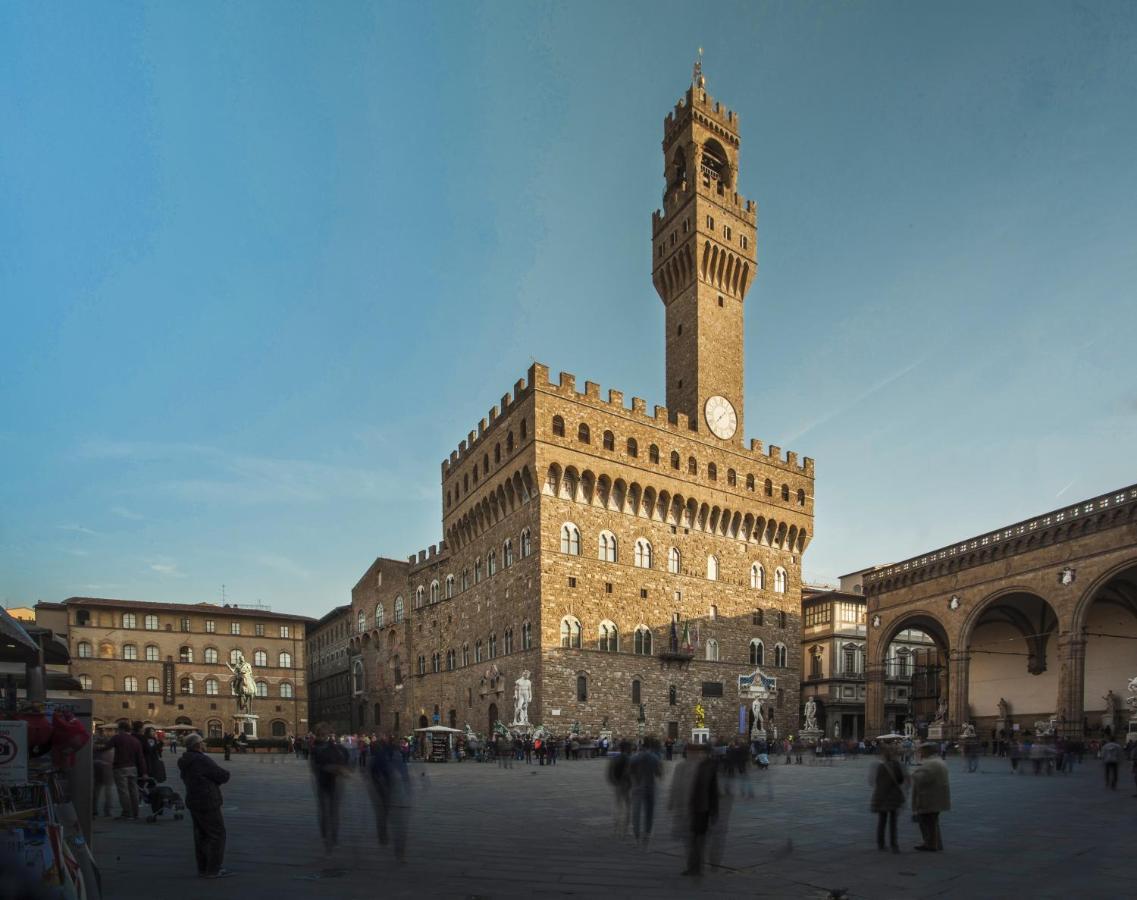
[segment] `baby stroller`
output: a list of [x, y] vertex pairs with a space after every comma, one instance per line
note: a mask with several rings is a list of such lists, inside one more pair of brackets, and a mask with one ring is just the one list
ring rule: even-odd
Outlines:
[[151, 809], [151, 814], [146, 817], [147, 823], [154, 823], [169, 812], [172, 816], [175, 821], [184, 819], [182, 812], [185, 808], [181, 795], [166, 785], [159, 785], [152, 777], [143, 777], [138, 779], [139, 786], [143, 801], [148, 803]]

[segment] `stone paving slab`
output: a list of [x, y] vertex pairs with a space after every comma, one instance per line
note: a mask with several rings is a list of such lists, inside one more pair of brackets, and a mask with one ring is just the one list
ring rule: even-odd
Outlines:
[[967, 775], [959, 761], [952, 761], [953, 810], [942, 818], [946, 853], [913, 853], [919, 832], [906, 815], [900, 820], [902, 855], [882, 854], [875, 849], [875, 817], [868, 811], [870, 759], [852, 759], [828, 765], [774, 766], [766, 773], [751, 773], [754, 799], [734, 798], [722, 862], [700, 879], [679, 877], [685, 857], [666, 809], [668, 766], [657, 809], [655, 834], [648, 850], [614, 836], [603, 761], [563, 762], [555, 767], [515, 765], [511, 770], [471, 763], [411, 767], [416, 789], [406, 864], [395, 863], [390, 847], [379, 847], [367, 794], [358, 775], [346, 781], [340, 847], [326, 856], [319, 842], [312, 788], [306, 764], [291, 757], [245, 755], [226, 763], [233, 777], [224, 789], [229, 840], [226, 865], [238, 874], [224, 881], [205, 882], [195, 877], [190, 822], [164, 821], [151, 825], [96, 819], [95, 847], [110, 900], [209, 898], [437, 897], [441, 898], [714, 896], [725, 897], [826, 898], [840, 888], [851, 898], [1013, 897], [1133, 897], [1131, 833], [1137, 810], [1132, 781], [1124, 780], [1117, 792], [1104, 790], [1099, 762], [1089, 762], [1072, 776], [1010, 776], [1007, 761], [984, 760], [981, 772]]

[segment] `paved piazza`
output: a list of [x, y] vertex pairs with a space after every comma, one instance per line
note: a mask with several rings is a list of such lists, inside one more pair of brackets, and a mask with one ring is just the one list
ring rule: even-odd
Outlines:
[[[1117, 897], [1133, 895], [1132, 830], [1137, 804], [1127, 763], [1115, 793], [1104, 790], [1101, 763], [1089, 760], [1072, 776], [1011, 775], [1009, 761], [984, 759], [979, 774], [965, 774], [961, 759], [951, 759], [954, 810], [942, 818], [946, 853], [913, 853], [918, 830], [906, 816], [900, 821], [903, 855], [880, 854], [875, 848], [875, 817], [868, 812], [868, 759], [837, 760], [831, 765], [773, 766], [768, 773], [751, 773], [756, 798], [734, 801], [723, 864], [697, 880], [681, 878], [682, 848], [670, 835], [670, 816], [663, 812], [650, 850], [613, 840], [610, 801], [602, 761], [565, 762], [546, 768], [516, 764], [512, 771], [475, 763], [412, 766], [417, 792], [406, 865], [396, 865], [390, 847], [379, 848], [367, 799], [358, 776], [348, 779], [340, 848], [328, 858], [321, 851], [306, 764], [291, 757], [248, 755], [231, 760], [232, 780], [225, 790], [229, 846], [225, 864], [238, 873], [228, 880], [206, 883], [194, 876], [190, 821], [148, 825], [96, 819], [96, 844], [108, 897], [117, 900], [196, 897], [387, 897], [654, 896], [691, 895], [824, 898], [843, 887], [851, 898], [964, 897]], [[673, 764], [666, 764], [663, 798]]]

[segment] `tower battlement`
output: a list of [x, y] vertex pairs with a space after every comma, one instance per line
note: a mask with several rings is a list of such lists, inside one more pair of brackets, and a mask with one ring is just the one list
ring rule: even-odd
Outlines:
[[[653, 240], [662, 231], [672, 225], [671, 215], [678, 209], [686, 205], [697, 193], [691, 186], [684, 184], [668, 192], [663, 209], [656, 209], [652, 215], [652, 234]], [[728, 209], [751, 226], [756, 227], [757, 221], [757, 204], [736, 192], [723, 193], [725, 194], [711, 196], [710, 200]]]
[[684, 127], [689, 118], [694, 117], [707, 128], [737, 147], [739, 140], [740, 119], [737, 113], [721, 104], [706, 92], [705, 88], [692, 85], [676, 103], [672, 112], [667, 115], [664, 121], [665, 144], [668, 142], [673, 132]]

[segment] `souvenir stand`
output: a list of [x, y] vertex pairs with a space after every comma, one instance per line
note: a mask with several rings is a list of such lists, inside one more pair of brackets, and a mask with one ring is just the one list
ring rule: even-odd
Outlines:
[[67, 646], [46, 629], [25, 626], [0, 609], [0, 683], [4, 687], [0, 715], [0, 857], [4, 861], [5, 879], [31, 896], [81, 900], [101, 900], [98, 872], [90, 849], [90, 815], [92, 807], [92, 758], [89, 699], [73, 699], [51, 687], [67, 690], [73, 686], [68, 676], [47, 671], [48, 664], [66, 664], [69, 660]]

